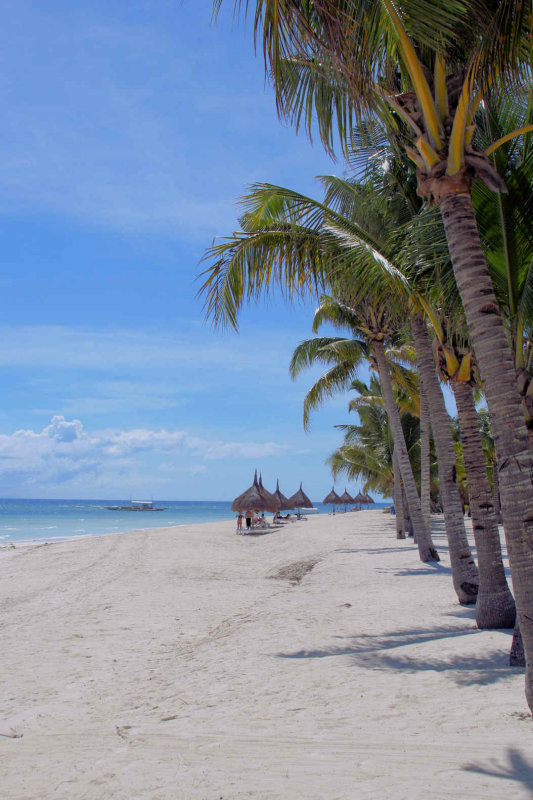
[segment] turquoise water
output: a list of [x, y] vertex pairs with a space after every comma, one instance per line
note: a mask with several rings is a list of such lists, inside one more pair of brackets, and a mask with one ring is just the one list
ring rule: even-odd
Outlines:
[[[165, 511], [153, 512], [109, 511], [104, 506], [128, 504], [123, 500], [41, 500], [7, 499], [0, 501], [0, 546], [25, 542], [55, 542], [78, 537], [117, 533], [149, 528], [175, 526], [235, 519], [235, 513], [231, 511], [231, 501], [157, 501], [155, 505], [167, 507]], [[319, 513], [329, 513], [331, 508], [315, 502]], [[384, 502], [375, 504], [377, 508], [385, 506]]]

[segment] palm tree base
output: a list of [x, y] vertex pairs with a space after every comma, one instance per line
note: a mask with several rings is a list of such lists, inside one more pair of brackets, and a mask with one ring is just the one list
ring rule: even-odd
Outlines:
[[478, 593], [478, 597], [476, 607], [476, 624], [478, 628], [482, 630], [503, 629], [514, 628], [516, 617], [516, 609], [514, 599], [507, 586], [496, 592], [492, 591], [485, 592], [481, 587]]
[[440, 558], [437, 551], [434, 547], [430, 546], [426, 547], [421, 547], [419, 544], [419, 553], [420, 559], [423, 563], [434, 562], [439, 562]]
[[462, 605], [473, 605], [477, 603], [478, 593], [479, 588], [477, 583], [472, 582], [465, 580], [457, 587], [454, 582], [454, 587], [458, 597], [459, 603]]
[[[509, 666], [523, 667], [526, 666], [526, 662], [523, 642], [519, 626], [515, 623], [511, 648], [509, 656]], [[526, 696], [527, 694], [527, 682], [526, 684]], [[532, 706], [528, 701], [528, 705]]]

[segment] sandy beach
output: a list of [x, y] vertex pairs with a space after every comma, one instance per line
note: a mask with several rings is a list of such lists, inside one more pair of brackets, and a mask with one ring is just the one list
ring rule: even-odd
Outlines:
[[523, 672], [507, 666], [511, 632], [478, 632], [471, 609], [459, 606], [452, 589], [441, 517], [434, 518], [434, 537], [443, 560], [437, 565], [422, 565], [411, 541], [396, 541], [393, 520], [379, 511], [320, 516], [259, 536], [236, 536], [233, 522], [144, 531], [1, 552], [1, 650], [0, 793], [2, 800], [230, 800], [244, 798], [298, 800], [353, 800], [357, 798], [533, 798], [533, 725], [523, 695]]

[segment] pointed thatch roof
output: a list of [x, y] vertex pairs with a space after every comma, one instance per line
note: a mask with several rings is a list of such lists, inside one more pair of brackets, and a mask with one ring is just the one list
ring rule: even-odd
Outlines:
[[235, 499], [231, 507], [233, 511], [244, 511], [250, 509], [256, 511], [270, 511], [271, 502], [261, 492], [257, 478], [257, 471], [256, 469], [252, 486]]
[[335, 491], [333, 486], [331, 492], [322, 500], [323, 504], [342, 505], [343, 502], [337, 493]]
[[280, 502], [276, 496], [264, 488], [262, 481], [262, 477], [260, 473], [259, 480], [259, 488], [261, 495], [265, 498], [269, 505], [266, 509], [271, 512], [275, 512], [280, 510]]
[[340, 497], [341, 502], [346, 506], [346, 505], [354, 503], [354, 499], [347, 493], [346, 489], [346, 487], [344, 492]]
[[277, 481], [276, 489], [273, 495], [280, 503], [279, 508], [280, 511], [288, 510], [294, 508], [294, 506], [290, 504], [288, 498], [285, 497], [279, 488], [279, 478]]
[[364, 496], [361, 492], [357, 492], [359, 493], [353, 498], [353, 502], [357, 504], [364, 504], [367, 502], [366, 498], [365, 494]]
[[375, 502], [366, 492], [365, 494], [365, 503], [368, 504], [374, 504]]
[[288, 500], [288, 508], [312, 508], [313, 504], [311, 500], [306, 495], [302, 488], [302, 482], [298, 491], [292, 496]]

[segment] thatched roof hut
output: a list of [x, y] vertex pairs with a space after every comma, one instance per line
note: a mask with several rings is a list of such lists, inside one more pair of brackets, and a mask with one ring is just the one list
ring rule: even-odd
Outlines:
[[342, 501], [338, 494], [335, 491], [333, 486], [331, 492], [322, 500], [323, 504], [332, 504], [334, 509], [335, 505], [342, 505]]
[[345, 507], [345, 512], [348, 504], [352, 504], [354, 503], [354, 499], [347, 493], [346, 488], [345, 489], [343, 494], [339, 496], [339, 498], [341, 502]]
[[272, 495], [280, 502], [279, 509], [281, 511], [289, 510], [295, 507], [290, 504], [288, 498], [280, 491], [279, 486], [279, 478], [277, 481], [276, 489]]
[[298, 491], [292, 496], [288, 500], [288, 508], [312, 508], [313, 504], [312, 502], [305, 493], [302, 488], [302, 482]]
[[365, 494], [364, 496], [361, 492], [357, 492], [359, 493], [352, 499], [354, 503], [359, 505], [367, 503], [366, 499]]
[[365, 504], [374, 504], [375, 502], [371, 497], [371, 496], [366, 493], [365, 492], [364, 498], [365, 496]]
[[264, 488], [262, 481], [262, 477], [260, 473], [259, 480], [259, 488], [261, 495], [265, 498], [269, 505], [266, 509], [267, 510], [273, 513], [280, 510], [280, 502], [276, 496]]
[[231, 507], [233, 511], [244, 511], [250, 509], [256, 511], [271, 511], [272, 502], [262, 493], [258, 482], [256, 469], [252, 486], [236, 498], [233, 502]]

